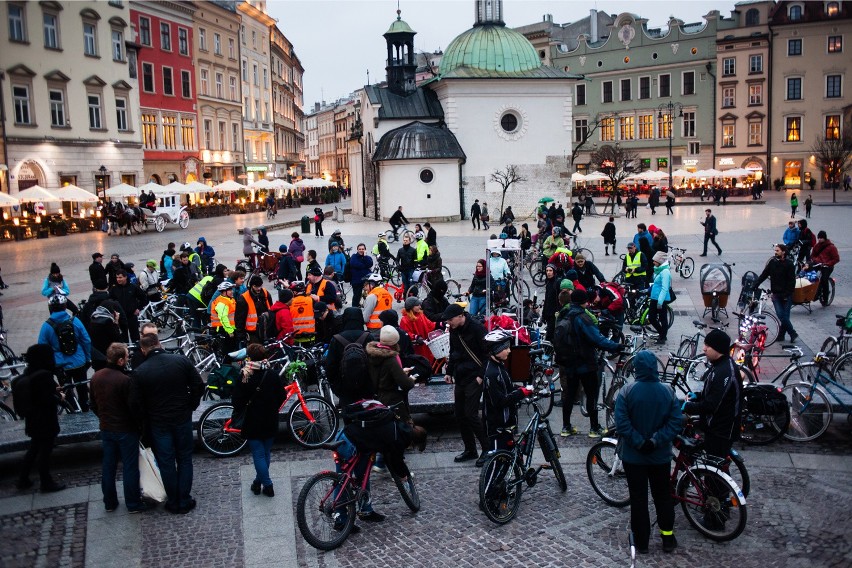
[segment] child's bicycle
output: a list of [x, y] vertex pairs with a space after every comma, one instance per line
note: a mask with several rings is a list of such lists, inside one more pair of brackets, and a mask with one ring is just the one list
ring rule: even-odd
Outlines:
[[[547, 390], [524, 399], [521, 404], [531, 405], [533, 409], [532, 418], [517, 440], [513, 441], [511, 450], [499, 450], [493, 453], [483, 467], [479, 482], [479, 493], [480, 507], [490, 520], [499, 524], [505, 524], [513, 519], [519, 509], [524, 483], [531, 487], [536, 484], [538, 475], [542, 469], [552, 469], [562, 493], [567, 490], [567, 482], [560, 463], [560, 454], [556, 440], [547, 418], [542, 418], [538, 403], [539, 399], [551, 397], [551, 392]], [[546, 463], [534, 468], [532, 462], [537, 439]], [[502, 433], [515, 432], [516, 427], [497, 430]]]
[[[369, 502], [369, 483], [370, 475], [375, 459], [375, 452], [366, 457], [367, 461], [362, 480], [358, 478], [359, 463], [365, 456], [357, 451], [348, 459], [343, 460], [336, 450], [346, 442], [339, 440], [332, 443], [324, 444], [319, 447], [333, 451], [334, 460], [342, 472], [322, 471], [313, 476], [304, 484], [297, 501], [296, 516], [299, 529], [306, 541], [315, 548], [326, 551], [336, 549], [347, 539], [353, 528], [356, 517], [363, 504]], [[404, 479], [398, 476], [392, 469], [388, 469], [405, 503], [414, 514], [420, 510], [420, 499], [417, 491], [413, 474]]]

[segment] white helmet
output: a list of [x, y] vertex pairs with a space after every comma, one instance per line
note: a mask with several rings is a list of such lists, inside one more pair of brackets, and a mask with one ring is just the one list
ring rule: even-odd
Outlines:
[[425, 238], [425, 236], [423, 232], [422, 231], [418, 231], [415, 235], [415, 237], [417, 240], [421, 240]]
[[190, 243], [185, 241], [181, 247], [181, 250], [191, 249], [192, 247]]
[[217, 290], [221, 291], [225, 291], [230, 290], [234, 288], [234, 283], [228, 280], [225, 280], [217, 286]]
[[511, 333], [502, 329], [496, 329], [486, 334], [484, 338], [488, 345], [490, 354], [495, 355], [510, 347], [513, 337]]
[[365, 281], [368, 282], [375, 284], [380, 284], [384, 281], [383, 280], [380, 274], [376, 273], [371, 273], [366, 277]]
[[381, 239], [385, 238], [386, 236], [384, 232], [378, 234], [378, 238]]

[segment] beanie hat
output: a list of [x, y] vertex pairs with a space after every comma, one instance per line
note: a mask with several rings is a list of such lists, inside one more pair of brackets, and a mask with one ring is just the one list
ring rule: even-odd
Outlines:
[[729, 336], [725, 332], [715, 329], [710, 331], [705, 338], [704, 343], [716, 351], [722, 354], [727, 354], [730, 349], [730, 345], [731, 341]]
[[572, 281], [568, 279], [563, 279], [560, 284], [560, 290], [566, 290], [573, 291], [574, 289], [574, 285]]
[[827, 234], [825, 230], [820, 230], [817, 235], [818, 239], [819, 238], [827, 239]]
[[293, 299], [294, 295], [292, 291], [288, 289], [283, 289], [278, 291], [278, 298], [280, 302], [285, 304]]
[[388, 346], [392, 346], [396, 345], [399, 341], [400, 337], [398, 332], [394, 327], [389, 325], [386, 325], [381, 328], [380, 333], [380, 342], [384, 345]]
[[379, 314], [379, 320], [385, 325], [398, 326], [399, 320], [398, 312], [392, 309], [384, 310]]
[[588, 294], [583, 290], [576, 289], [571, 292], [571, 302], [575, 304], [585, 304], [588, 300]]
[[405, 300], [404, 309], [407, 311], [411, 311], [415, 307], [421, 305], [421, 301], [417, 297], [411, 296]]
[[55, 263], [51, 263], [50, 269], [50, 273], [53, 274], [57, 274], [61, 273], [61, 271], [57, 264], [54, 262]]
[[263, 285], [263, 281], [261, 277], [257, 275], [253, 275], [249, 280], [249, 286], [261, 286]]
[[569, 279], [569, 280], [573, 281], [578, 279], [578, 273], [573, 269], [569, 269], [565, 274], [565, 278]]
[[660, 264], [664, 264], [667, 260], [668, 257], [666, 253], [661, 251], [657, 251], [652, 258], [653, 263], [654, 262], [659, 262]]
[[648, 231], [653, 234], [654, 232], [655, 234], [658, 230], [658, 228], [654, 225], [653, 224], [648, 227]]
[[157, 267], [158, 265], [157, 261], [153, 260], [154, 259], [150, 259], [146, 262], [146, 266]]

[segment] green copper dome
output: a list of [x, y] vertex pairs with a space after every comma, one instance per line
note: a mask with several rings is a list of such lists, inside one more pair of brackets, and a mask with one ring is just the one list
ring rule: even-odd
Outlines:
[[541, 68], [541, 62], [532, 44], [521, 34], [511, 29], [497, 25], [479, 25], [456, 37], [445, 51], [440, 66], [440, 76], [446, 76], [458, 67], [467, 67], [497, 74], [523, 72]]
[[398, 15], [397, 19], [393, 22], [387, 31], [384, 35], [400, 33], [405, 33], [416, 34], [416, 32], [404, 21], [400, 19], [402, 18]]

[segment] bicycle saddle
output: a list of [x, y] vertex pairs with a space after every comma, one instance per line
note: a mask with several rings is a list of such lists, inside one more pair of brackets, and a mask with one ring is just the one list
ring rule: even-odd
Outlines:
[[709, 326], [708, 325], [698, 320], [693, 320], [693, 324], [696, 328], [700, 329], [704, 329]]
[[543, 354], [545, 350], [543, 349], [531, 349], [528, 353], [530, 357]]
[[323, 449], [332, 450], [332, 451], [336, 450], [347, 442], [344, 440], [335, 440], [335, 441], [322, 444], [319, 447]]
[[682, 435], [677, 435], [676, 439], [681, 446], [680, 450], [689, 452], [697, 450], [697, 444], [695, 440], [686, 437]]
[[509, 433], [513, 434], [517, 430], [517, 426], [510, 426], [512, 427], [504, 428], [497, 428], [496, 431], [498, 433]]
[[640, 326], [632, 325], [630, 327], [630, 331], [636, 334], [641, 334], [644, 332], [644, 328]]

